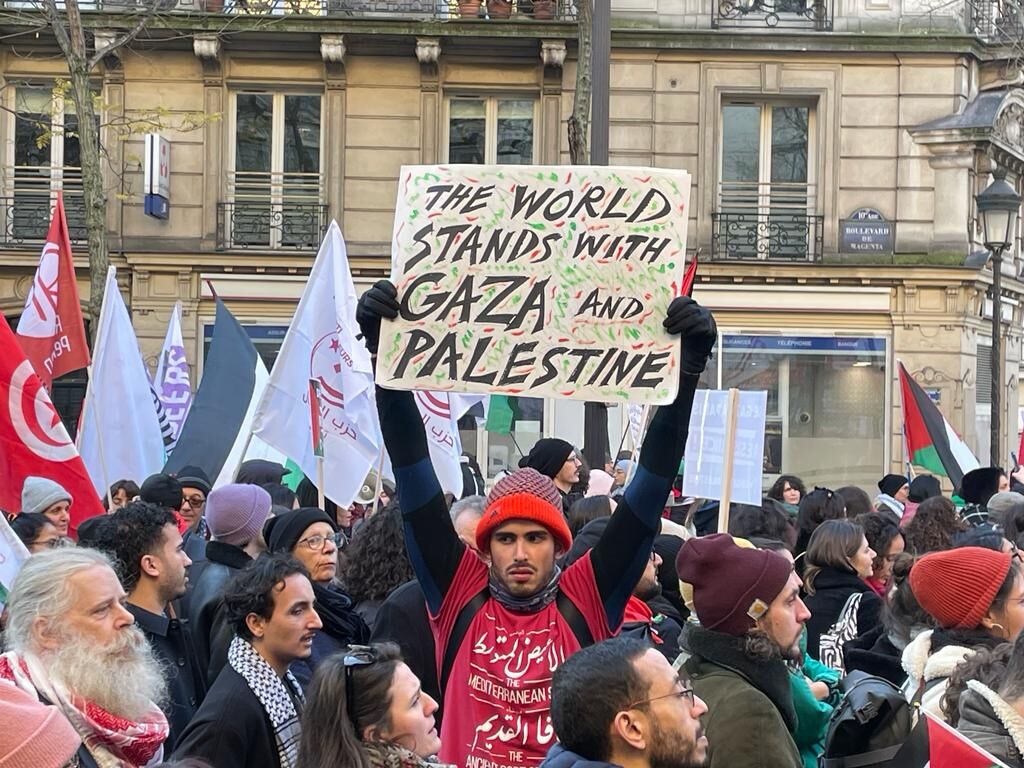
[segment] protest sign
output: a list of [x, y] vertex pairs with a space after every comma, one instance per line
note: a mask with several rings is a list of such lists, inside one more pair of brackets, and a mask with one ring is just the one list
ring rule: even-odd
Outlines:
[[679, 372], [679, 341], [661, 327], [667, 307], [679, 290], [684, 271], [690, 180], [687, 172], [616, 167], [467, 166], [405, 166], [401, 172], [393, 240], [392, 280], [399, 290], [400, 318], [382, 324], [376, 382], [390, 388], [545, 396], [609, 402], [669, 403], [676, 397]]
[[[740, 391], [736, 399], [735, 418], [730, 420], [729, 391], [711, 390], [698, 390], [693, 405], [685, 453], [683, 494], [699, 498], [715, 499], [760, 506], [762, 496], [764, 439], [767, 399], [767, 391]], [[731, 470], [731, 483], [725, 483]]]

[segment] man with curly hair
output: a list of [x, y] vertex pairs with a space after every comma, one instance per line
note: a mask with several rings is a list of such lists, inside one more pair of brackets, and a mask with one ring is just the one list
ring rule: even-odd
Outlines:
[[160, 661], [168, 681], [169, 700], [165, 710], [170, 726], [170, 734], [164, 750], [169, 753], [178, 737], [197, 710], [206, 692], [205, 674], [198, 666], [192, 638], [186, 623], [179, 619], [172, 608], [172, 603], [185, 594], [187, 583], [186, 568], [192, 563], [184, 550], [174, 515], [169, 509], [149, 502], [130, 502], [105, 520], [98, 531], [95, 546], [113, 557], [120, 581], [127, 594], [127, 607]]

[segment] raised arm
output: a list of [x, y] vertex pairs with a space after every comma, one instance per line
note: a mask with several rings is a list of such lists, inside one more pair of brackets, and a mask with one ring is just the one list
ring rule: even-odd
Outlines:
[[591, 557], [597, 584], [604, 606], [609, 629], [615, 631], [621, 622], [626, 603], [643, 571], [658, 530], [659, 522], [684, 452], [691, 412], [699, 375], [703, 371], [717, 338], [717, 328], [710, 312], [689, 298], [680, 296], [671, 303], [664, 325], [669, 332], [680, 334], [682, 347], [680, 388], [674, 402], [656, 411], [642, 445], [637, 469], [601, 538], [592, 550]]
[[[451, 522], [441, 487], [431, 464], [426, 434], [412, 392], [387, 389], [377, 386], [376, 401], [384, 441], [396, 475], [397, 491], [405, 525], [407, 550], [432, 614], [439, 611], [445, 594], [452, 582], [465, 549]], [[367, 347], [375, 363], [379, 340], [381, 318], [394, 319], [398, 314], [397, 290], [390, 281], [379, 281], [359, 299], [356, 316]]]

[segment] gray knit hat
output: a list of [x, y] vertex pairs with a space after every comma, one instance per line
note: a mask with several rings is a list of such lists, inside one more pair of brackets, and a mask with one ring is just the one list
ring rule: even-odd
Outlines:
[[63, 501], [73, 502], [73, 497], [60, 485], [51, 479], [33, 476], [27, 476], [22, 487], [21, 501], [22, 513], [41, 513], [56, 503]]
[[265, 522], [271, 513], [272, 500], [268, 492], [259, 486], [246, 484], [228, 484], [213, 490], [207, 497], [206, 512], [205, 517], [214, 539], [235, 546], [242, 547], [260, 533]]

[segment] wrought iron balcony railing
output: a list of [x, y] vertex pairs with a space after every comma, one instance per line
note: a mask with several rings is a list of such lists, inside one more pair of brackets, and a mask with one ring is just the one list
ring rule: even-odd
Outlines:
[[816, 214], [814, 186], [803, 183], [722, 182], [719, 191], [719, 211], [712, 214], [712, 258], [719, 260], [758, 260], [792, 262], [820, 261], [822, 254], [824, 217]]
[[823, 216], [792, 213], [770, 213], [763, 215], [754, 212], [748, 213], [712, 213], [712, 259], [717, 260], [797, 262], [816, 262], [822, 259]]
[[262, 250], [316, 250], [320, 244], [328, 225], [326, 204], [286, 200], [280, 203], [272, 203], [268, 200], [238, 200], [231, 202], [221, 202], [217, 204], [217, 250], [251, 249]]
[[[13, 193], [0, 198], [0, 247], [12, 248], [44, 243], [49, 228], [57, 193], [48, 190], [19, 185], [16, 180], [13, 189]], [[64, 207], [72, 244], [85, 242], [87, 238], [83, 197], [80, 187], [64, 187]]]
[[834, 8], [834, 0], [711, 0], [711, 28], [739, 27], [764, 27], [784, 29], [805, 29], [819, 31], [829, 31], [833, 30]]
[[[564, 21], [575, 19], [575, 6], [573, 0], [426, 0], [297, 0], [162, 0], [163, 9], [168, 12], [259, 16], [278, 15], [365, 17], [384, 18], [410, 18], [451, 20], [458, 19]], [[83, 10], [94, 10], [112, 12], [135, 10], [145, 4], [140, 0], [80, 0], [79, 7]], [[6, 8], [33, 8], [38, 6], [38, 0], [0, 0]], [[64, 5], [63, 0], [56, 0], [58, 9]]]
[[966, 0], [965, 13], [967, 32], [988, 40], [1018, 45], [1024, 37], [1024, 19], [1020, 0]]

